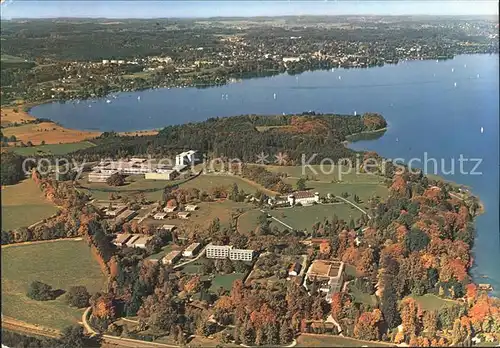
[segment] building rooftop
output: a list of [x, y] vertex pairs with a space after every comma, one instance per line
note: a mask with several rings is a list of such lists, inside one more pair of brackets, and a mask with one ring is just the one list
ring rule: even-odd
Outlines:
[[145, 244], [149, 242], [153, 237], [154, 236], [141, 236], [135, 240], [133, 244]]
[[293, 193], [290, 195], [296, 198], [296, 199], [307, 198], [313, 198], [318, 193], [314, 193], [310, 191], [297, 191]]
[[174, 225], [165, 224], [161, 226], [160, 229], [164, 229], [165, 230], [170, 231], [176, 228], [176, 226]]
[[184, 251], [191, 252], [200, 246], [200, 243], [193, 243], [187, 247]]
[[309, 269], [307, 273], [311, 276], [322, 277], [327, 277], [331, 278], [340, 276], [342, 272], [344, 267], [344, 263], [340, 261], [336, 260], [332, 261], [322, 260], [314, 260]]
[[170, 252], [161, 260], [164, 262], [170, 262], [180, 255], [181, 253], [181, 251], [177, 250], [175, 250]]
[[132, 235], [127, 233], [122, 233], [124, 234], [118, 234], [115, 239], [114, 242], [117, 243], [123, 243], [129, 239]]

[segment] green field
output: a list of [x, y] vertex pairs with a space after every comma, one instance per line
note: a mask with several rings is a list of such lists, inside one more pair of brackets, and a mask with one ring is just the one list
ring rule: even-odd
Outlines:
[[[246, 212], [239, 216], [237, 224], [239, 233], [248, 233], [255, 230], [258, 225], [258, 217], [263, 213], [258, 209], [253, 209]], [[280, 231], [287, 228], [274, 220], [267, 220], [270, 221], [270, 228], [273, 229], [275, 225]]]
[[230, 189], [235, 182], [237, 184], [239, 189], [251, 194], [255, 193], [257, 189], [268, 194], [275, 195], [272, 192], [267, 190], [259, 184], [249, 181], [237, 176], [222, 175], [218, 175], [202, 174], [196, 178], [185, 183], [180, 186], [183, 188], [189, 188], [193, 187], [207, 191], [210, 191], [211, 188], [218, 187], [222, 186]]
[[99, 265], [93, 258], [89, 248], [84, 241], [63, 240], [61, 241], [40, 243], [28, 245], [12, 245], [2, 248], [1, 264], [2, 278], [2, 314], [26, 322], [56, 329], [61, 329], [68, 325], [80, 322], [83, 311], [67, 306], [64, 302], [64, 295], [52, 301], [34, 301], [25, 296], [30, 283], [35, 280], [41, 281], [50, 285], [55, 289], [61, 289], [66, 291], [73, 285], [84, 285], [92, 293], [102, 290], [106, 281], [105, 277], [101, 272]]
[[222, 287], [227, 290], [231, 290], [233, 282], [239, 279], [243, 279], [245, 275], [246, 274], [240, 273], [231, 273], [233, 274], [229, 274], [219, 275], [215, 276], [211, 283], [210, 290], [215, 293], [220, 287]]
[[132, 175], [125, 178], [125, 185], [117, 187], [111, 186], [105, 183], [88, 182], [87, 177], [89, 177], [85, 173], [79, 181], [82, 187], [80, 190], [89, 194], [94, 198], [98, 200], [108, 200], [110, 193], [116, 193], [122, 196], [132, 196], [137, 194], [143, 192], [146, 199], [150, 201], [157, 201], [162, 199], [163, 189], [167, 186], [174, 185], [180, 181], [149, 180], [146, 180], [142, 175]]
[[41, 145], [29, 147], [15, 147], [11, 150], [22, 156], [41, 155], [47, 154], [48, 155], [63, 155], [82, 149], [84, 149], [95, 146], [94, 144], [88, 141], [81, 141], [83, 142], [60, 144], [53, 144]]
[[298, 207], [282, 208], [267, 211], [270, 215], [282, 221], [297, 230], [307, 230], [308, 232], [312, 232], [312, 225], [318, 222], [324, 222], [325, 219], [331, 219], [335, 213], [339, 219], [343, 219], [348, 223], [352, 217], [355, 220], [363, 214], [359, 210], [347, 204], [339, 204], [327, 205], [317, 204], [317, 205]]
[[416, 296], [412, 295], [408, 296], [416, 300], [419, 305], [421, 306], [422, 310], [437, 310], [443, 307], [450, 307], [456, 304], [459, 304], [459, 302], [452, 300], [447, 299], [443, 299], [435, 295], [431, 294], [426, 294], [421, 296]]
[[303, 170], [302, 166], [272, 166], [268, 165], [266, 169], [273, 172], [278, 172], [287, 173], [288, 177], [292, 179], [307, 178], [312, 181], [315, 180], [322, 182], [326, 182], [337, 181], [345, 183], [378, 183], [383, 182], [383, 178], [376, 175], [364, 173], [356, 173], [355, 169], [344, 166], [336, 165], [333, 166], [329, 165], [324, 165], [322, 171], [320, 165], [311, 165], [312, 169], [305, 165]]
[[388, 347], [395, 345], [387, 343], [379, 342], [374, 342], [358, 340], [344, 337], [337, 336], [317, 335], [300, 335], [297, 339], [297, 343], [296, 347], [360, 347], [364, 346], [373, 347]]
[[26, 179], [20, 183], [2, 188], [2, 230], [10, 230], [22, 227], [27, 227], [45, 218], [49, 217], [57, 212], [58, 208], [45, 199], [44, 195], [34, 181], [30, 179]]
[[375, 295], [371, 295], [367, 293], [363, 292], [353, 285], [349, 284], [348, 289], [349, 289], [349, 293], [354, 297], [354, 302], [357, 303], [368, 304], [366, 305], [376, 306], [377, 302], [377, 298]]

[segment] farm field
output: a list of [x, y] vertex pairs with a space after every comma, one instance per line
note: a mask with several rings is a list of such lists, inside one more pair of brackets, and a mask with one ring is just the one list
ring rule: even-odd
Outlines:
[[[26, 143], [30, 141], [35, 145], [40, 145], [43, 140], [47, 144], [74, 143], [97, 137], [102, 133], [98, 132], [83, 131], [65, 128], [53, 122], [42, 122], [40, 123], [29, 123], [2, 129], [3, 134], [8, 137], [14, 135], [17, 139], [19, 141]], [[18, 113], [11, 111], [6, 111], [8, 116], [6, 120], [2, 120], [2, 123], [5, 122], [11, 123], [20, 121], [13, 121], [17, 119], [34, 120], [34, 118], [20, 109], [19, 107]], [[2, 112], [2, 118], [4, 117]]]
[[[3, 108], [2, 106], [1, 115], [1, 126], [6, 127], [15, 123], [19, 124], [24, 122], [31, 121], [35, 120], [35, 118], [27, 113], [22, 111], [22, 107], [18, 107], [16, 112], [13, 110], [16, 108]], [[2, 133], [6, 130], [2, 129]]]
[[15, 147], [11, 148], [13, 152], [23, 156], [38, 155], [63, 155], [82, 149], [84, 149], [95, 146], [94, 144], [88, 141], [83, 141], [81, 142], [73, 143], [55, 144], [41, 145], [30, 147]]
[[22, 227], [26, 227], [43, 219], [49, 217], [57, 212], [58, 208], [48, 201], [46, 199], [41, 191], [34, 181], [30, 179], [26, 179], [18, 184], [2, 187], [2, 196], [2, 230], [10, 230]]
[[361, 212], [350, 205], [346, 204], [335, 204], [327, 205], [317, 204], [317, 205], [276, 209], [267, 211], [272, 216], [280, 220], [298, 230], [306, 230], [311, 233], [312, 225], [318, 222], [322, 222], [326, 219], [331, 219], [335, 213], [339, 219], [349, 222], [351, 218], [355, 220], [361, 216]]
[[422, 310], [437, 310], [443, 307], [450, 307], [456, 304], [459, 304], [459, 302], [452, 300], [447, 299], [443, 299], [435, 295], [431, 294], [426, 294], [421, 296], [416, 296], [412, 295], [408, 296], [416, 300], [418, 304], [422, 307]]
[[380, 342], [374, 342], [358, 340], [339, 336], [317, 335], [306, 335], [302, 334], [296, 339], [297, 343], [296, 347], [359, 347], [363, 346], [374, 347], [388, 347], [393, 346], [392, 344]]
[[55, 242], [37, 243], [37, 244], [2, 247], [1, 267], [2, 275], [2, 314], [26, 322], [56, 329], [61, 329], [68, 325], [80, 322], [83, 310], [72, 308], [65, 304], [63, 295], [52, 301], [35, 301], [28, 298], [26, 292], [30, 283], [35, 280], [44, 282], [52, 286], [54, 290], [61, 289], [66, 291], [73, 285], [85, 285], [91, 294], [103, 289], [106, 279], [101, 272], [99, 265], [92, 257], [90, 250], [84, 241], [72, 240], [62, 240]]

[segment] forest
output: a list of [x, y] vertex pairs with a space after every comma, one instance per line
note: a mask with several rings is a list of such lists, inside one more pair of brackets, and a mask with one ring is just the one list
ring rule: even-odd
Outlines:
[[289, 115], [267, 116], [250, 115], [222, 118], [211, 118], [204, 122], [167, 126], [155, 136], [127, 137], [119, 136], [114, 133], [105, 133], [95, 140], [97, 146], [77, 151], [71, 155], [77, 159], [94, 160], [107, 157], [122, 157], [138, 155], [150, 155], [154, 157], [173, 155], [184, 149], [195, 149], [206, 155], [208, 159], [220, 158], [237, 159], [243, 162], [255, 162], [259, 153], [269, 154], [272, 161], [275, 155], [280, 152], [287, 155], [289, 161], [288, 165], [301, 164], [302, 154], [308, 157], [315, 153], [319, 154], [312, 163], [318, 163], [323, 158], [331, 158], [335, 161], [341, 158], [354, 158], [356, 153], [341, 144], [351, 134], [386, 128], [386, 121], [381, 115], [368, 113], [356, 116], [325, 114], [304, 113], [299, 115]]

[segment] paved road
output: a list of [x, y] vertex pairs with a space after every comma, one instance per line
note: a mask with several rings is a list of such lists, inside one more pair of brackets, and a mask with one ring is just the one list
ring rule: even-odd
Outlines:
[[295, 229], [291, 226], [276, 218], [272, 216], [265, 211], [261, 209], [260, 211], [263, 213], [264, 213], [269, 216], [271, 216], [271, 220], [272, 219], [276, 221], [286, 227], [291, 230], [293, 230]]

